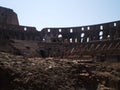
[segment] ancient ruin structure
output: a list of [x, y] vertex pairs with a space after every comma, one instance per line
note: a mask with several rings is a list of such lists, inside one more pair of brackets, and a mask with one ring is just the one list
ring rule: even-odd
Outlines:
[[0, 7], [0, 90], [120, 90], [120, 52], [120, 20], [112, 22], [86, 26], [61, 28], [45, 28], [38, 32], [35, 27], [23, 26], [19, 25], [17, 15], [13, 10], [6, 8]]
[[19, 25], [17, 14], [11, 9], [6, 8], [2, 7], [0, 7], [0, 23], [8, 24]]
[[[13, 42], [9, 44], [16, 50], [19, 51], [19, 54], [27, 56], [37, 56], [50, 57], [69, 58], [77, 58], [92, 57], [93, 59], [97, 58], [97, 60], [102, 60], [100, 61], [109, 60], [114, 60], [116, 61], [120, 59], [120, 21], [116, 21], [112, 22], [86, 26], [61, 28], [45, 28], [40, 31], [37, 31], [35, 27], [23, 26], [19, 25], [17, 15], [13, 10], [6, 8], [0, 7], [0, 38], [1, 42], [4, 40], [13, 40]], [[14, 50], [9, 50], [10, 52], [14, 52], [15, 54]]]

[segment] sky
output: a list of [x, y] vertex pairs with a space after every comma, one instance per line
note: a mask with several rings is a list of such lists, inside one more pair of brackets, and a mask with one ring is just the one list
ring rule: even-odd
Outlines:
[[49, 27], [70, 27], [81, 26], [98, 24], [103, 23], [115, 21], [120, 20], [120, 0], [0, 0], [0, 6], [10, 8], [14, 10], [14, 12], [16, 12], [18, 16], [20, 26], [21, 25], [28, 26], [32, 26], [36, 27], [39, 31], [44, 28]]

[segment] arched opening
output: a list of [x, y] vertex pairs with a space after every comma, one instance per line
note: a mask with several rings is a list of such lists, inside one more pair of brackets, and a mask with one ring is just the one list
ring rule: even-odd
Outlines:
[[116, 25], [118, 24], [114, 23], [114, 27], [118, 26]]
[[87, 27], [87, 30], [90, 30], [90, 27]]
[[100, 31], [99, 34], [99, 39], [102, 40], [103, 38], [103, 31]]
[[48, 29], [48, 32], [50, 32], [50, 29]]
[[58, 38], [62, 38], [62, 34], [60, 34], [59, 33]]
[[102, 36], [103, 35], [103, 31], [100, 31], [99, 34], [99, 36]]
[[84, 27], [82, 27], [81, 30], [84, 31]]
[[72, 43], [72, 38], [70, 38], [70, 43]]
[[84, 33], [81, 33], [81, 38], [82, 38], [86, 35]]
[[62, 29], [59, 29], [59, 32], [62, 32]]
[[102, 40], [103, 38], [103, 36], [100, 36], [99, 39]]
[[83, 43], [83, 38], [81, 38], [81, 43]]
[[73, 33], [73, 29], [70, 29], [70, 33]]
[[43, 42], [45, 42], [45, 38], [43, 38]]
[[103, 30], [103, 26], [101, 24], [100, 29], [101, 30]]
[[27, 31], [27, 27], [24, 27], [24, 31]]
[[77, 43], [78, 42], [76, 37], [75, 39], [75, 43]]
[[48, 56], [47, 55], [45, 51], [46, 50], [40, 50], [40, 56], [44, 58]]
[[108, 40], [110, 37], [110, 35], [107, 35]]
[[89, 42], [89, 36], [87, 39], [87, 42]]

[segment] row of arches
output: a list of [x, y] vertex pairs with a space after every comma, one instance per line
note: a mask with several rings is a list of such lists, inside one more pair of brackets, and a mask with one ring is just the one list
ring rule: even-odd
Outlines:
[[[68, 37], [67, 41], [71, 43], [74, 43], [72, 42], [76, 43], [81, 42], [81, 43], [85, 41], [86, 42], [88, 42], [92, 39], [89, 39], [92, 37], [86, 37], [84, 32], [78, 35], [80, 36], [78, 38], [77, 36], [71, 37], [72, 36]], [[103, 38], [103, 31], [100, 31], [98, 35], [98, 39], [95, 40], [102, 40]], [[65, 41], [66, 37], [65, 39], [64, 36], [62, 34], [58, 34], [57, 38], [62, 39], [62, 41]], [[107, 36], [107, 39], [111, 38], [110, 37], [109, 33]], [[44, 40], [45, 42], [45, 39]], [[87, 40], [85, 40], [85, 39], [86, 39]]]
[[11, 39], [24, 40], [37, 40], [38, 41], [39, 40], [40, 41], [42, 37], [40, 33], [38, 32], [33, 32], [35, 33], [31, 32], [20, 31], [14, 30], [0, 30], [0, 39]]
[[[64, 32], [65, 29], [69, 31], [69, 33], [74, 33], [74, 30], [77, 28], [79, 28], [80, 31], [91, 30], [93, 30], [91, 29], [95, 26], [93, 25], [91, 26], [86, 26], [73, 28], [57, 28], [57, 31], [60, 33]], [[96, 30], [104, 30], [104, 25], [97, 25], [99, 26], [95, 25], [97, 26]], [[117, 27], [117, 23], [115, 21], [112, 25], [112, 27], [116, 28]], [[50, 28], [48, 28], [47, 31], [48, 33], [52, 32], [53, 27], [52, 29]], [[110, 27], [109, 26], [109, 28], [110, 28]]]
[[63, 28], [45, 28], [47, 29], [43, 30], [43, 33], [45, 30], [45, 35], [49, 35], [54, 36], [51, 38], [57, 38], [61, 40], [62, 42], [66, 41], [70, 43], [76, 43], [89, 42], [99, 40], [99, 41], [102, 40], [115, 39], [119, 39], [120, 37], [120, 29], [119, 31], [120, 26], [120, 22], [118, 21], [116, 22], [114, 22], [102, 24], [97, 25], [85, 26], [79, 27]]

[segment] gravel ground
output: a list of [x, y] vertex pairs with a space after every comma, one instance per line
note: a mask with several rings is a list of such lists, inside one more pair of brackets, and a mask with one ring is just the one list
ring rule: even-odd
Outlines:
[[0, 52], [0, 90], [120, 90], [120, 67], [120, 63], [80, 63], [80, 60], [73, 60], [63, 59], [45, 58], [38, 58], [40, 57], [32, 58], [28, 58], [21, 56], [17, 56], [2, 52]]

